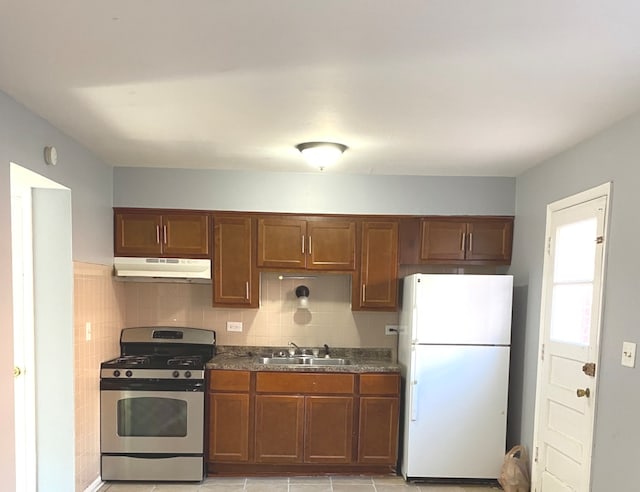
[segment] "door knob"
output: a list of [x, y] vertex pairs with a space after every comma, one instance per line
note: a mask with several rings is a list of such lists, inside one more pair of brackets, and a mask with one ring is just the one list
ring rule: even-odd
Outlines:
[[584, 389], [577, 389], [576, 393], [578, 398], [583, 397], [590, 397], [590, 389], [588, 388]]
[[22, 375], [22, 371], [19, 367], [15, 366], [14, 369], [14, 377], [20, 377], [18, 376]]

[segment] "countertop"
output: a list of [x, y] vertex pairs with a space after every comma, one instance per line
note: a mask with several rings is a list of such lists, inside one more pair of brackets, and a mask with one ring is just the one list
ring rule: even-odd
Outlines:
[[[377, 373], [400, 372], [400, 366], [393, 361], [390, 349], [331, 348], [331, 357], [349, 359], [352, 363], [348, 365], [324, 366], [316, 366], [301, 364], [263, 364], [259, 362], [259, 358], [283, 351], [286, 353], [287, 348], [271, 347], [222, 346], [218, 348], [217, 355], [206, 364], [207, 369], [243, 370], [254, 371], [289, 372], [356, 373]], [[322, 348], [321, 356], [325, 355]]]

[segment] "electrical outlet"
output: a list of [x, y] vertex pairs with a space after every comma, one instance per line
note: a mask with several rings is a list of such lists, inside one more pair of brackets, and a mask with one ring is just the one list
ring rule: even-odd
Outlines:
[[230, 332], [242, 332], [243, 330], [243, 324], [242, 322], [238, 322], [228, 321], [226, 324], [227, 331]]
[[636, 348], [636, 344], [632, 342], [627, 342], [623, 342], [621, 365], [633, 368], [635, 365]]
[[397, 325], [385, 325], [385, 335], [397, 335], [399, 326]]
[[85, 337], [86, 341], [90, 341], [92, 338], [92, 327], [91, 322], [86, 322], [85, 325]]

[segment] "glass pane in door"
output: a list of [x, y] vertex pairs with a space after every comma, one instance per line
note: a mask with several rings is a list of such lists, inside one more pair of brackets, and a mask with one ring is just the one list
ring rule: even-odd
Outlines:
[[554, 270], [553, 279], [550, 336], [551, 340], [585, 346], [589, 345], [593, 296], [593, 286], [596, 248], [597, 226], [597, 218], [591, 218], [586, 220], [579, 221], [559, 226], [555, 232]]

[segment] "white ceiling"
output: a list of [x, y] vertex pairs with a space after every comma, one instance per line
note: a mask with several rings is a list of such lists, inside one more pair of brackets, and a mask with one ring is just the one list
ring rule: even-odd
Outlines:
[[0, 0], [0, 89], [88, 147], [111, 165], [282, 171], [308, 171], [294, 145], [309, 140], [336, 140], [350, 147], [330, 173], [513, 176], [640, 109], [640, 3], [636, 0], [357, 0]]

